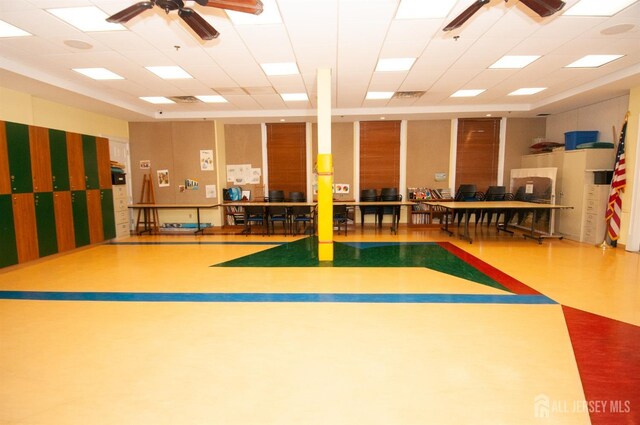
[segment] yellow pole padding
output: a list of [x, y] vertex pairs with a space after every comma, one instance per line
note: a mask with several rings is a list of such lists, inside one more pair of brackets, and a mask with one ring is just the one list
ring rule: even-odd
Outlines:
[[333, 261], [333, 177], [332, 154], [318, 154], [317, 160], [318, 182], [318, 208], [317, 212], [318, 234], [319, 243], [318, 252], [320, 261]]

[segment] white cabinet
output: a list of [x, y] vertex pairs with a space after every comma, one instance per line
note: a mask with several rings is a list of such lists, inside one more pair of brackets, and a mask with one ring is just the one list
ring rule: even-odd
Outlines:
[[[558, 167], [555, 204], [570, 206], [574, 208], [559, 210], [555, 216], [555, 231], [572, 240], [588, 242], [602, 240], [598, 227], [593, 227], [600, 218], [590, 215], [586, 217], [587, 201], [585, 190], [592, 194], [594, 189], [586, 189], [587, 186], [603, 186], [594, 184], [594, 174], [591, 170], [599, 170], [612, 169], [614, 164], [614, 149], [578, 149], [567, 151], [557, 151], [544, 154], [526, 155], [522, 157], [521, 164], [523, 168]], [[597, 208], [593, 198], [589, 197], [589, 202], [593, 208], [594, 213]], [[589, 219], [589, 236], [586, 238], [585, 223]], [[597, 202], [601, 202], [599, 196]]]
[[582, 230], [581, 241], [592, 244], [600, 244], [604, 239], [606, 225], [605, 218], [610, 186], [604, 185], [586, 184], [584, 191], [584, 210]]
[[130, 216], [128, 208], [127, 187], [126, 185], [113, 185], [113, 194], [116, 232], [116, 237], [129, 236], [129, 216]]

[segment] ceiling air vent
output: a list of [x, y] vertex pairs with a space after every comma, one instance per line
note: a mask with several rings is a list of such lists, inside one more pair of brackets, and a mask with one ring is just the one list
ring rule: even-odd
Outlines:
[[392, 99], [416, 99], [421, 97], [425, 92], [426, 91], [397, 91], [392, 97]]
[[195, 97], [193, 96], [173, 96], [168, 98], [170, 99], [177, 103], [201, 103], [201, 101]]

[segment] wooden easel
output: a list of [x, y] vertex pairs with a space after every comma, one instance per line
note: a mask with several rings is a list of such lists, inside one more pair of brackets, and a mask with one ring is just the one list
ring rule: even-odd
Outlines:
[[[141, 233], [139, 229], [141, 224], [144, 226], [144, 232], [158, 231], [159, 216], [156, 208], [144, 208], [138, 210], [136, 229], [137, 233]], [[143, 181], [140, 200], [140, 204], [155, 204], [155, 199], [153, 182], [151, 178], [151, 174], [145, 174], [143, 177]], [[141, 213], [143, 219], [141, 222]]]

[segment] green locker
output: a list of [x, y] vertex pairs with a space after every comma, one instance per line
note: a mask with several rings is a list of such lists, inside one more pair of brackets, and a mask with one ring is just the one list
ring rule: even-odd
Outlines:
[[6, 122], [6, 133], [12, 193], [28, 193], [33, 192], [33, 185], [31, 167], [30, 147], [29, 140], [29, 130], [28, 125]]
[[96, 140], [94, 136], [82, 135], [84, 165], [86, 180], [86, 189], [99, 189], [99, 177], [97, 155]]
[[39, 193], [35, 193], [34, 197], [36, 220], [38, 241], [39, 257], [41, 257], [54, 254], [58, 252], [58, 248], [56, 232], [56, 225], [54, 209], [53, 192], [43, 192]]
[[88, 213], [86, 191], [72, 191], [72, 205], [74, 225], [75, 241], [76, 248], [90, 244], [90, 238], [88, 218]]
[[17, 264], [18, 260], [16, 240], [15, 230], [13, 217], [12, 196], [7, 194], [8, 195], [0, 195], [0, 267], [4, 267]]
[[49, 129], [49, 142], [51, 159], [51, 163], [53, 186], [53, 191], [66, 191], [70, 190], [69, 181], [69, 176], [67, 152], [66, 134], [64, 131]]
[[104, 239], [107, 240], [115, 238], [116, 235], [114, 207], [112, 189], [105, 189], [100, 191], [101, 197], [102, 215], [103, 223]]

